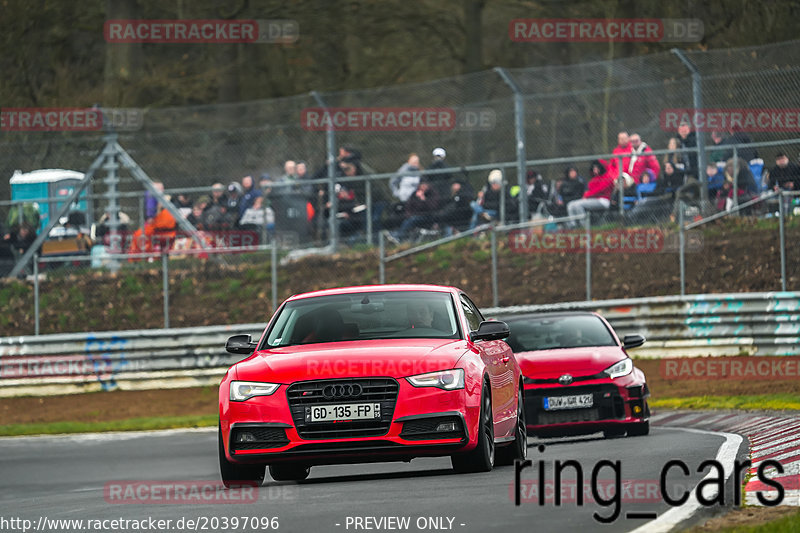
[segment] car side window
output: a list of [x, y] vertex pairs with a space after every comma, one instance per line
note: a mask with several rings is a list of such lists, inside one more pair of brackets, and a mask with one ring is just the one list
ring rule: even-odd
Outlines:
[[461, 300], [462, 307], [463, 309], [469, 325], [470, 331], [476, 331], [479, 327], [483, 319], [482, 316], [475, 305], [466, 297], [462, 295]]

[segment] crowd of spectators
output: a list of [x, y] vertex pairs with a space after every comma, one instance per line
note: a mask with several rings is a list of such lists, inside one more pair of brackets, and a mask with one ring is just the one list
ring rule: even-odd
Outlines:
[[[684, 122], [666, 142], [666, 153], [659, 158], [638, 133], [619, 132], [611, 158], [592, 161], [582, 173], [581, 165], [568, 165], [558, 177], [548, 179], [537, 169], [528, 169], [523, 186], [511, 185], [501, 169], [490, 170], [476, 191], [472, 175], [452, 161], [444, 147], [434, 147], [425, 160], [417, 153], [410, 153], [391, 178], [371, 182], [371, 209], [366, 209], [367, 195], [362, 154], [351, 146], [341, 146], [335, 159], [310, 171], [305, 160], [285, 160], [277, 178], [265, 173], [245, 176], [238, 180], [213, 183], [208, 190], [195, 195], [181, 192], [165, 197], [175, 209], [165, 209], [155, 194], [145, 191], [143, 225], [131, 227], [131, 218], [121, 211], [118, 215], [120, 231], [133, 231], [126, 248], [129, 252], [149, 252], [162, 247], [194, 246], [194, 239], [182, 232], [174, 213], [184, 218], [203, 235], [230, 232], [249, 232], [255, 237], [248, 242], [269, 242], [282, 232], [293, 236], [292, 242], [323, 242], [329, 238], [331, 209], [335, 209], [334, 219], [339, 236], [352, 242], [363, 238], [370, 212], [373, 231], [386, 230], [389, 239], [396, 242], [414, 240], [426, 235], [449, 236], [493, 221], [518, 221], [520, 202], [526, 202], [531, 218], [574, 216], [573, 226], [587, 211], [617, 211], [621, 197], [630, 213], [651, 211], [661, 204], [674, 219], [678, 204], [699, 205], [703, 186], [713, 207], [721, 211], [755, 197], [765, 190], [800, 190], [800, 166], [781, 150], [774, 155], [774, 165], [764, 165], [746, 133], [734, 131], [710, 133], [705, 168], [698, 170], [698, 133]], [[18, 252], [23, 252], [36, 235], [36, 228], [12, 220], [2, 238]], [[108, 232], [108, 213], [97, 222], [97, 240]], [[163, 194], [165, 183], [154, 182], [154, 187]], [[333, 171], [333, 187], [327, 177]]]
[[[616, 210], [621, 197], [625, 199], [625, 209], [668, 204], [674, 217], [679, 200], [687, 204], [699, 203], [701, 187], [706, 187], [711, 204], [720, 210], [730, 209], [734, 201], [734, 188], [740, 203], [758, 195], [763, 190], [800, 190], [800, 167], [782, 152], [776, 153], [774, 166], [756, 174], [750, 169], [759, 156], [754, 147], [737, 147], [737, 161], [730, 145], [751, 143], [743, 132], [711, 132], [706, 168], [699, 172], [696, 152], [698, 134], [683, 122], [666, 144], [667, 153], [660, 159], [638, 133], [619, 132], [611, 158], [594, 160], [587, 168], [585, 178], [579, 166], [569, 165], [557, 179], [546, 179], [539, 170], [528, 169], [524, 186], [511, 186], [500, 169], [491, 170], [477, 192], [466, 171], [451, 172], [456, 167], [443, 147], [434, 147], [425, 166], [419, 153], [411, 153], [385, 183], [374, 183], [371, 191], [372, 209], [367, 211], [365, 181], [357, 179], [365, 173], [360, 151], [343, 145], [332, 163], [335, 185], [331, 192], [326, 163], [310, 173], [306, 161], [285, 160], [282, 174], [274, 179], [263, 173], [258, 182], [250, 175], [228, 184], [214, 183], [209, 192], [194, 199], [182, 193], [170, 200], [195, 228], [204, 232], [247, 230], [267, 239], [275, 238], [276, 228], [299, 234], [302, 241], [321, 240], [328, 238], [330, 211], [334, 205], [329, 193], [335, 194], [335, 219], [340, 237], [352, 240], [364, 235], [370, 211], [374, 230], [389, 230], [388, 239], [397, 242], [412, 240], [428, 233], [447, 236], [505, 217], [507, 221], [518, 219], [520, 201], [526, 201], [531, 217], [575, 217], [574, 225], [585, 212]], [[164, 221], [172, 232], [176, 225], [148, 192], [146, 203], [147, 217], [144, 233], [164, 231]]]

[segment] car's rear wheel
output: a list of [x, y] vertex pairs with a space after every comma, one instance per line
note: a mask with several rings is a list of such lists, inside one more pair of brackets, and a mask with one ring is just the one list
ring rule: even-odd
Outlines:
[[527, 456], [527, 427], [524, 407], [523, 392], [520, 387], [518, 394], [518, 400], [517, 421], [515, 433], [515, 441], [511, 444], [497, 449], [495, 464], [503, 466], [514, 464], [515, 460], [525, 460]]
[[242, 465], [230, 462], [226, 457], [222, 437], [221, 428], [218, 428], [218, 446], [220, 473], [223, 484], [227, 487], [243, 484], [251, 484], [254, 482], [260, 485], [263, 481], [266, 469], [265, 465]]
[[645, 422], [632, 423], [627, 426], [627, 432], [628, 436], [644, 436], [649, 434], [649, 421], [643, 421]]
[[467, 453], [451, 455], [451, 462], [454, 470], [461, 473], [474, 472], [487, 472], [492, 470], [495, 460], [494, 427], [491, 399], [491, 392], [489, 386], [485, 384], [482, 391], [478, 442], [475, 448]]
[[306, 479], [310, 473], [310, 466], [294, 464], [288, 463], [290, 464], [275, 464], [269, 466], [269, 471], [272, 478], [276, 481], [300, 481]]

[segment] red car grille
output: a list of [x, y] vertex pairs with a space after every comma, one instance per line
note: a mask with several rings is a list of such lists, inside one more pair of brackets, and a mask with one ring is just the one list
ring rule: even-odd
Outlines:
[[[396, 380], [389, 378], [369, 378], [367, 379], [308, 381], [292, 384], [287, 390], [287, 399], [295, 426], [301, 438], [308, 439], [330, 439], [381, 436], [386, 435], [390, 427], [399, 390], [399, 385]], [[381, 402], [381, 418], [373, 420], [359, 420], [339, 422], [305, 422], [305, 407], [322, 404], [356, 404], [368, 402]], [[325, 397], [324, 390], [331, 385], [359, 385], [360, 393], [356, 396], [348, 395], [340, 399]]]

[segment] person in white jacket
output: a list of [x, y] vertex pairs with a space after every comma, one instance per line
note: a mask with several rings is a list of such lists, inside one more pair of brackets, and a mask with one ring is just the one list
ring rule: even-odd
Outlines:
[[416, 153], [411, 153], [407, 161], [398, 170], [396, 176], [391, 179], [390, 186], [393, 195], [399, 202], [406, 202], [414, 193], [419, 185], [421, 176], [421, 169], [419, 157]]

